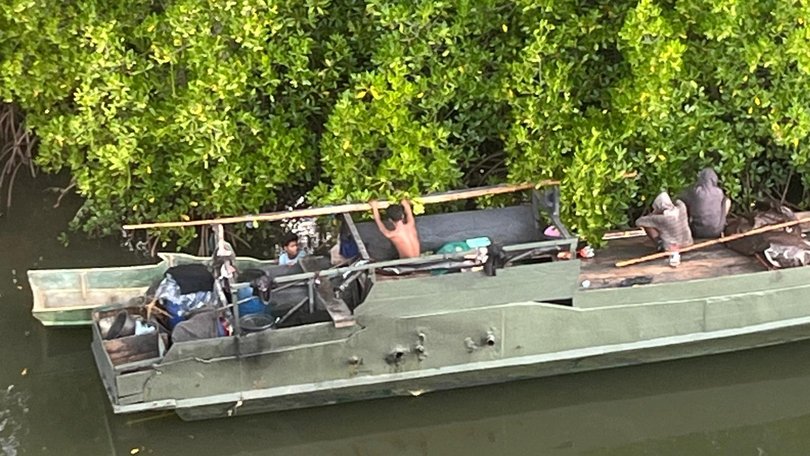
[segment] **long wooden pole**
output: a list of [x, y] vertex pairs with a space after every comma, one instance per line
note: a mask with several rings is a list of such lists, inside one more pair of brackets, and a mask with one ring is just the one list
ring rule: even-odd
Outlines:
[[[707, 241], [689, 246], [679, 250], [680, 253], [701, 249], [710, 246], [732, 241], [750, 236], [780, 229], [804, 223], [810, 222], [810, 217], [799, 219], [772, 225], [768, 225], [745, 232]], [[673, 252], [659, 252], [657, 253], [629, 260], [620, 261], [615, 264], [616, 267], [623, 267], [644, 262], [668, 257]]]
[[604, 234], [602, 238], [604, 241], [610, 240], [630, 238], [645, 236], [646, 232], [642, 229], [636, 229], [634, 230], [630, 230], [609, 232]]
[[[313, 217], [351, 212], [369, 211], [372, 207], [367, 203], [355, 203], [341, 205], [309, 208], [290, 211], [282, 211], [252, 215], [188, 221], [160, 222], [124, 225], [123, 230], [162, 228], [170, 228], [200, 226], [214, 224], [227, 224], [255, 222], [261, 221], [265, 222], [278, 221], [293, 218]], [[432, 204], [515, 192], [544, 186], [559, 185], [559, 180], [545, 180], [535, 184], [507, 184], [438, 193], [426, 195], [420, 198], [419, 202], [423, 204]], [[391, 203], [384, 201], [379, 201], [379, 208], [387, 208]]]

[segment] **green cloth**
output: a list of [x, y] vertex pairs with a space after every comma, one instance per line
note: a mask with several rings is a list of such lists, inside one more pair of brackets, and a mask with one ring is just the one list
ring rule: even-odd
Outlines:
[[[467, 251], [471, 249], [467, 243], [463, 241], [457, 242], [451, 242], [444, 244], [441, 248], [436, 251], [436, 254], [442, 254], [462, 252]], [[447, 273], [449, 271], [446, 269], [439, 269], [431, 271], [431, 275], [442, 275]]]
[[458, 252], [462, 252], [467, 251], [471, 249], [469, 245], [464, 241], [458, 242], [452, 242], [444, 244], [441, 248], [437, 250], [437, 254], [453, 253]]

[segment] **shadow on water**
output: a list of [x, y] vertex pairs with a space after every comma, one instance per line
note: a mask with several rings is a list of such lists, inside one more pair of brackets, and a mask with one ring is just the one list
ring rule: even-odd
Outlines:
[[123, 264], [140, 261], [113, 241], [75, 241], [66, 249], [55, 240], [78, 201], [72, 200], [56, 212], [50, 209], [54, 198], [37, 190], [51, 183], [27, 183], [28, 194], [17, 199], [11, 215], [0, 216], [0, 247], [4, 260], [0, 268], [0, 452], [12, 456], [35, 454], [76, 455], [129, 455], [134, 448], [140, 454], [171, 455], [467, 455], [582, 454], [586, 455], [709, 454], [751, 455], [802, 454], [810, 445], [810, 394], [810, 364], [803, 362], [810, 354], [810, 341], [753, 351], [439, 393], [227, 419], [185, 423], [170, 413], [113, 416], [89, 351], [90, 335], [87, 329], [46, 329], [30, 316], [31, 298], [24, 275], [28, 268]]

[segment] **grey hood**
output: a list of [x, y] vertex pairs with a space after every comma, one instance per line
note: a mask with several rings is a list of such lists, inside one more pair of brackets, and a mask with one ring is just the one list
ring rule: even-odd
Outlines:
[[716, 173], [710, 166], [700, 171], [695, 185], [686, 190], [681, 196], [681, 200], [686, 204], [690, 220], [690, 227], [694, 236], [701, 238], [715, 238], [720, 236], [726, 224], [725, 201], [727, 200], [723, 191], [718, 185], [718, 177]]
[[674, 205], [670, 197], [667, 192], [661, 192], [655, 199], [652, 205], [653, 209], [656, 213], [662, 213], [667, 210], [674, 208]]
[[697, 181], [697, 185], [703, 187], [718, 187], [718, 177], [715, 171], [711, 168], [705, 168], [699, 172]]

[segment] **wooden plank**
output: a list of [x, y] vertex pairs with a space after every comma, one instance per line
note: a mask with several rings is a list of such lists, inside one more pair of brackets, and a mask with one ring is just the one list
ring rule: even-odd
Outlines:
[[86, 300], [87, 298], [87, 280], [86, 271], [82, 271], [80, 274], [80, 283], [81, 293], [82, 299]]
[[353, 315], [351, 311], [343, 300], [336, 298], [332, 284], [329, 279], [324, 279], [319, 282], [317, 293], [317, 298], [320, 299], [333, 321], [336, 328], [342, 328], [354, 326], [356, 323]]
[[[227, 224], [256, 222], [261, 221], [268, 222], [285, 220], [295, 218], [303, 218], [314, 217], [344, 213], [370, 211], [372, 207], [367, 203], [352, 203], [341, 205], [318, 207], [289, 211], [282, 211], [252, 215], [190, 221], [159, 222], [123, 225], [124, 230], [201, 226], [213, 224]], [[423, 204], [433, 204], [516, 192], [543, 186], [560, 185], [558, 180], [545, 180], [535, 184], [528, 183], [520, 184], [506, 184], [430, 194], [414, 199]], [[386, 201], [380, 201], [378, 207], [382, 209], [392, 204]]]
[[158, 357], [157, 333], [152, 333], [135, 336], [131, 336], [110, 340], [104, 340], [103, 345], [111, 361], [114, 366]]
[[[252, 215], [227, 217], [190, 221], [157, 222], [123, 225], [123, 230], [186, 227], [216, 224], [226, 224], [245, 223], [262, 221], [267, 222], [285, 220], [295, 218], [305, 218], [351, 212], [371, 211], [371, 206], [367, 203], [348, 203], [350, 204], [320, 207], [314, 207], [290, 211], [282, 211]], [[424, 205], [470, 199], [479, 197], [510, 193], [550, 186], [561, 185], [559, 180], [546, 179], [536, 183], [504, 184], [436, 193], [414, 198], [414, 200]], [[380, 200], [378, 208], [383, 209], [387, 207], [392, 203]], [[637, 172], [629, 172], [622, 177], [626, 179], [635, 177]]]
[[712, 246], [705, 249], [683, 254], [680, 266], [676, 268], [670, 267], [667, 261], [657, 261], [641, 263], [624, 268], [616, 268], [615, 263], [623, 258], [641, 256], [656, 249], [652, 241], [645, 237], [643, 238], [626, 238], [611, 240], [605, 248], [597, 250], [595, 258], [581, 260], [582, 268], [579, 283], [588, 280], [590, 289], [630, 286], [635, 282], [642, 283], [646, 280], [657, 283], [713, 278], [729, 275], [759, 272], [764, 270], [753, 258], [742, 255], [721, 245]]

